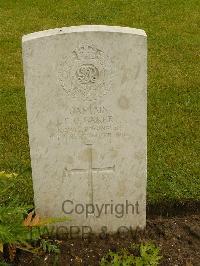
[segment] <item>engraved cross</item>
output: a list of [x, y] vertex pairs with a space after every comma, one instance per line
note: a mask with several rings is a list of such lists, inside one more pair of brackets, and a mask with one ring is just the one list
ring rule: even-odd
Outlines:
[[97, 168], [93, 167], [93, 157], [92, 148], [92, 144], [86, 144], [87, 147], [88, 145], [88, 155], [89, 153], [88, 160], [88, 168], [86, 169], [77, 169], [79, 168], [74, 169], [70, 169], [70, 170], [66, 168], [65, 169], [67, 172], [69, 177], [72, 173], [87, 173], [88, 175], [90, 191], [90, 203], [93, 204], [94, 195], [93, 188], [93, 173], [104, 172], [114, 172], [115, 170], [115, 165], [114, 165], [110, 167]]

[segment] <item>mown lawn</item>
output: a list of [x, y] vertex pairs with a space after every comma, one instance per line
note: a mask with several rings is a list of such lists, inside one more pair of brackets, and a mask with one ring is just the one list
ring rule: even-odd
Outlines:
[[22, 35], [32, 32], [58, 27], [85, 24], [102, 24], [127, 26], [144, 29], [148, 36], [148, 198], [149, 202], [200, 200], [200, 183], [199, 172], [200, 168], [198, 154], [200, 150], [199, 110], [200, 105], [199, 98], [199, 65], [198, 57], [200, 37], [198, 26], [199, 22], [199, 1], [195, 0], [168, 0], [156, 1], [143, 0], [137, 1], [127, 0], [7, 0], [0, 0], [0, 171], [13, 172], [19, 173], [30, 167], [25, 101], [23, 79], [21, 49], [21, 39]]

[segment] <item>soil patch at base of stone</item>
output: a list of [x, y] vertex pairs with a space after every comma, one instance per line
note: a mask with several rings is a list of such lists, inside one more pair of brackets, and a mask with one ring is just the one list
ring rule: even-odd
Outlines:
[[132, 243], [154, 242], [160, 249], [160, 253], [163, 257], [160, 264], [162, 266], [200, 266], [200, 214], [195, 214], [188, 214], [184, 216], [172, 217], [164, 217], [158, 216], [147, 219], [147, 224], [146, 229], [142, 231], [138, 230], [121, 235], [117, 234], [110, 236], [93, 236], [87, 239], [70, 239], [61, 241], [60, 246], [61, 252], [60, 256], [56, 258], [58, 264], [55, 264], [55, 256], [51, 255], [47, 255], [40, 257], [31, 255], [26, 252], [20, 252], [18, 255], [18, 262], [15, 264], [20, 266], [29, 265], [59, 265], [63, 266], [72, 265], [81, 265], [94, 266], [99, 265], [100, 260], [109, 250], [116, 251], [122, 248], [129, 248]]

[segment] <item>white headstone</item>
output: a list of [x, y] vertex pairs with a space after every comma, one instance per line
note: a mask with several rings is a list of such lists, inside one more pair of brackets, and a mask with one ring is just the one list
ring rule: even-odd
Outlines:
[[23, 37], [23, 55], [28, 123], [35, 205], [37, 211], [41, 217], [62, 217], [67, 214], [72, 220], [66, 223], [66, 226], [90, 226], [94, 232], [100, 232], [103, 226], [107, 227], [107, 232], [115, 232], [122, 226], [136, 228], [137, 226], [144, 228], [146, 221], [146, 181], [147, 159], [147, 58], [146, 35], [143, 30], [121, 27], [102, 26], [82, 26], [56, 29], [33, 33]]

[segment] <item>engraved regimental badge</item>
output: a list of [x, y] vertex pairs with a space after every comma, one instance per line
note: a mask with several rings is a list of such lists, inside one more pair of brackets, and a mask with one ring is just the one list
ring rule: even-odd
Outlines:
[[99, 49], [93, 45], [84, 44], [77, 48], [72, 51], [70, 56], [64, 58], [61, 63], [59, 67], [58, 79], [61, 86], [65, 91], [67, 95], [73, 98], [78, 98], [91, 101], [103, 96], [110, 90], [111, 86], [111, 70], [110, 61], [103, 51]]

